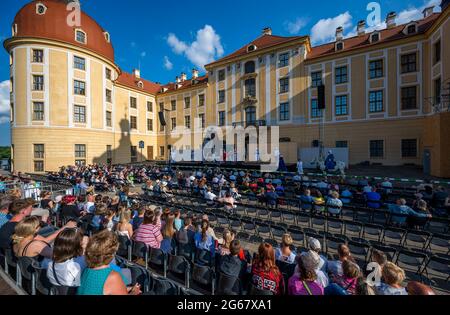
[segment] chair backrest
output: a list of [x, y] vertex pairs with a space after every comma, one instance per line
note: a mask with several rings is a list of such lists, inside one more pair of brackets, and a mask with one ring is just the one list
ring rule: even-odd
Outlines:
[[167, 260], [166, 257], [167, 257], [165, 253], [160, 249], [155, 248], [151, 248], [150, 251], [149, 258], [149, 262], [155, 265], [160, 266], [164, 266]]
[[117, 252], [118, 255], [123, 257], [127, 257], [128, 255], [128, 247], [131, 246], [132, 246], [132, 242], [127, 236], [123, 235], [118, 235], [119, 244], [119, 248]]
[[145, 259], [148, 255], [149, 250], [147, 245], [145, 243], [141, 242], [133, 241], [132, 255], [137, 257], [139, 258], [143, 258]]
[[[44, 295], [50, 295], [51, 293], [55, 293], [54, 287], [50, 281], [47, 276], [47, 269], [45, 268], [40, 267], [39, 263], [36, 261], [33, 262], [33, 267], [36, 273], [37, 273], [36, 286], [36, 290], [40, 293]], [[68, 295], [70, 288], [67, 287], [67, 291], [65, 295]], [[77, 289], [76, 288], [72, 288], [72, 292], [73, 292]]]
[[272, 291], [268, 290], [263, 290], [256, 288], [252, 283], [250, 286], [249, 295], [252, 296], [272, 296], [275, 294]]
[[195, 262], [200, 264], [201, 265], [205, 265], [212, 266], [213, 263], [213, 259], [212, 254], [210, 251], [202, 249], [197, 249], [195, 255]]
[[34, 259], [29, 257], [18, 257], [17, 259], [17, 263], [20, 268], [21, 272], [23, 278], [30, 281], [32, 280], [32, 274], [33, 274], [37, 273], [33, 265]]
[[220, 273], [218, 286], [217, 291], [218, 294], [223, 295], [241, 295], [242, 293], [242, 288], [241, 283], [238, 277], [236, 276], [229, 276], [225, 274], [221, 273]]
[[415, 272], [419, 272], [422, 268], [424, 264], [427, 257], [426, 255], [421, 253], [408, 251], [406, 250], [400, 250], [397, 256], [396, 263], [399, 267], [407, 270], [411, 270]]
[[162, 278], [157, 276], [151, 275], [152, 284], [152, 288], [151, 291], [154, 295], [163, 296], [175, 296], [180, 294], [179, 286], [172, 281], [166, 278]]
[[169, 255], [169, 259], [168, 268], [169, 271], [178, 274], [184, 274], [189, 267], [190, 269], [190, 265], [188, 260], [183, 256], [181, 256]]

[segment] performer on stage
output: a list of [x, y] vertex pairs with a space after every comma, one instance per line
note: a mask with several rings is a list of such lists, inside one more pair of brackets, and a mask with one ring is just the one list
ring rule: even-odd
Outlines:
[[325, 164], [327, 171], [334, 170], [336, 166], [335, 158], [333, 152], [330, 150], [328, 153], [328, 155], [325, 161]]

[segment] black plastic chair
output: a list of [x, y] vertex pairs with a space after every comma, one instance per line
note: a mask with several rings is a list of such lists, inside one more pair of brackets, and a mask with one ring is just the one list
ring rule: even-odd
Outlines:
[[177, 243], [177, 255], [179, 256], [183, 256], [190, 261], [192, 261], [194, 260], [195, 250], [195, 245], [191, 243]]
[[343, 233], [344, 225], [343, 221], [340, 219], [332, 218], [328, 218], [326, 224], [326, 230], [328, 233], [335, 234], [341, 234]]
[[141, 287], [142, 292], [144, 293], [149, 292], [151, 284], [150, 283], [150, 275], [149, 271], [145, 268], [137, 264], [131, 262], [119, 256], [116, 256], [116, 261], [118, 265], [122, 268], [125, 268], [130, 270], [132, 279], [131, 280], [131, 284], [135, 284], [139, 283]]
[[289, 232], [294, 242], [294, 245], [297, 246], [304, 246], [305, 244], [305, 237], [303, 231], [299, 229], [288, 229], [288, 234]]
[[395, 258], [397, 253], [397, 249], [395, 247], [389, 246], [384, 245], [380, 243], [375, 243], [371, 242], [372, 252], [373, 254], [373, 249], [375, 249], [384, 253], [385, 254], [386, 254], [388, 260], [392, 262]]
[[217, 294], [220, 295], [242, 295], [242, 286], [239, 277], [235, 276], [229, 276], [223, 273], [220, 273], [219, 278], [219, 280], [217, 290]]
[[362, 237], [367, 240], [375, 242], [380, 242], [381, 238], [383, 234], [383, 226], [374, 224], [365, 224], [364, 227], [363, 231], [363, 235]]
[[257, 225], [257, 235], [263, 238], [269, 238], [271, 237], [271, 233], [270, 228], [268, 225]]
[[282, 238], [286, 233], [286, 230], [283, 229], [278, 227], [272, 226], [271, 229], [271, 233], [273, 238], [279, 242], [281, 242]]
[[356, 221], [345, 221], [345, 224], [344, 233], [347, 237], [352, 238], [360, 238], [363, 230], [363, 223]]
[[184, 279], [185, 287], [189, 289], [190, 283], [190, 264], [188, 260], [183, 256], [179, 256], [169, 255], [168, 271], [172, 274], [179, 278], [179, 277], [184, 275]]
[[117, 252], [117, 255], [126, 258], [131, 261], [132, 259], [132, 241], [126, 236], [122, 235], [118, 235], [119, 244], [119, 248]]
[[411, 281], [421, 281], [420, 273], [427, 259], [426, 255], [422, 253], [415, 252], [404, 250], [399, 251], [395, 262], [398, 266], [404, 270], [408, 280]]
[[429, 232], [417, 231], [410, 231], [412, 230], [408, 231], [405, 237], [403, 246], [410, 248], [418, 249], [421, 250], [425, 249], [428, 244], [431, 235]]
[[[21, 280], [22, 280], [24, 279], [28, 281], [30, 292], [31, 290], [31, 295], [36, 295], [36, 278], [37, 276], [35, 268], [33, 266], [35, 260], [33, 258], [27, 257], [18, 257], [17, 260], [17, 266], [19, 267], [21, 274]], [[19, 286], [23, 287], [23, 283], [21, 281]]]
[[168, 280], [170, 279], [160, 277], [153, 274], [150, 274], [150, 278], [152, 283], [152, 287], [150, 291], [146, 294], [148, 295], [167, 296], [178, 296], [180, 293], [180, 287], [174, 281]]
[[352, 255], [355, 259], [358, 264], [361, 268], [364, 268], [367, 262], [370, 250], [370, 246], [366, 243], [358, 241], [350, 240], [352, 241], [348, 241], [348, 246]]
[[318, 231], [326, 231], [326, 218], [323, 216], [316, 215], [311, 218], [311, 228], [312, 228]]
[[11, 274], [11, 270], [9, 269], [15, 269], [16, 285], [21, 286], [21, 276], [20, 267], [18, 267], [17, 262], [17, 258], [11, 248], [4, 250], [6, 264], [6, 268], [7, 274]]
[[274, 294], [272, 291], [268, 290], [262, 290], [257, 288], [252, 284], [250, 284], [249, 295], [252, 296], [273, 296]]
[[403, 244], [405, 233], [406, 235], [406, 230], [398, 228], [388, 227], [390, 228], [385, 228], [384, 231], [382, 238], [382, 243], [386, 244], [387, 245], [401, 246]]
[[153, 269], [157, 270], [161, 272], [162, 271], [164, 277], [167, 277], [167, 254], [162, 251], [161, 249], [151, 248], [150, 251], [148, 261], [148, 265]]
[[214, 266], [214, 258], [211, 252], [211, 251], [201, 249], [197, 249], [195, 254], [195, 258], [194, 262], [198, 264], [203, 265], [210, 266], [210, 267]]
[[208, 266], [201, 266], [197, 264], [193, 264], [192, 278], [193, 282], [200, 286], [204, 288], [208, 288], [210, 291], [213, 296], [215, 293], [215, 283], [216, 279], [214, 269]]
[[134, 241], [132, 245], [132, 256], [138, 259], [140, 258], [144, 260], [145, 264], [145, 268], [148, 269], [149, 247], [145, 244], [146, 243]]
[[448, 255], [450, 254], [450, 235], [442, 234], [434, 234], [431, 238], [429, 242], [427, 247], [429, 251], [433, 252], [431, 253], [436, 253]]
[[345, 244], [346, 244], [346, 240], [342, 238], [327, 236], [325, 240], [326, 244], [325, 249], [325, 251], [329, 258], [333, 260], [337, 259], [338, 257], [338, 249], [340, 245]]
[[450, 292], [450, 259], [447, 259], [436, 256], [431, 256], [422, 271], [422, 275], [423, 279], [422, 280], [428, 285], [438, 290], [445, 290], [446, 292]]

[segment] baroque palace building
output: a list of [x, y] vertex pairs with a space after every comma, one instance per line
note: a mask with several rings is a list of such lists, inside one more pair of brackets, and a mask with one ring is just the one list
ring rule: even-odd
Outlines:
[[[165, 159], [178, 138], [172, 132], [175, 126], [186, 126], [193, 130], [194, 120], [199, 119], [202, 126], [280, 126], [280, 150], [287, 162], [295, 163], [301, 149], [317, 145], [320, 127], [326, 135], [324, 146], [331, 148], [348, 148], [350, 165], [367, 161], [387, 165], [420, 164], [434, 176], [450, 177], [450, 113], [448, 106], [450, 79], [450, 1], [443, 0], [440, 13], [434, 13], [432, 8], [425, 8], [422, 19], [397, 26], [395, 12], [387, 16], [385, 29], [367, 33], [364, 21], [358, 23], [357, 36], [344, 38], [342, 28], [336, 29], [336, 41], [312, 48], [309, 36], [287, 37], [275, 36], [269, 27], [256, 39], [235, 52], [206, 66], [206, 75], [202, 76], [194, 69], [190, 78], [184, 73], [171, 84], [157, 84], [141, 78], [139, 70], [127, 74], [115, 63], [111, 35], [83, 12], [80, 27], [67, 24], [67, 0], [43, 0], [29, 2], [17, 14], [12, 24], [12, 36], [3, 43], [10, 56], [12, 154], [13, 170], [25, 172], [53, 171], [64, 165], [100, 163], [125, 163], [147, 160]], [[322, 83], [325, 87], [326, 110], [318, 110], [318, 88]], [[159, 112], [164, 112], [167, 127], [161, 125]], [[139, 141], [144, 141], [145, 149], [139, 149]]]

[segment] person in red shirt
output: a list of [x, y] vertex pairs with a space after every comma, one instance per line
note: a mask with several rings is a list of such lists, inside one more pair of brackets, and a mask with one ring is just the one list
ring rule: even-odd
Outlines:
[[251, 280], [254, 287], [260, 290], [265, 290], [273, 292], [276, 295], [282, 295], [285, 289], [284, 280], [283, 276], [276, 264], [275, 259], [275, 252], [271, 244], [266, 243], [262, 243], [258, 250], [258, 254], [253, 262], [252, 267], [252, 273], [251, 271], [252, 278]]

